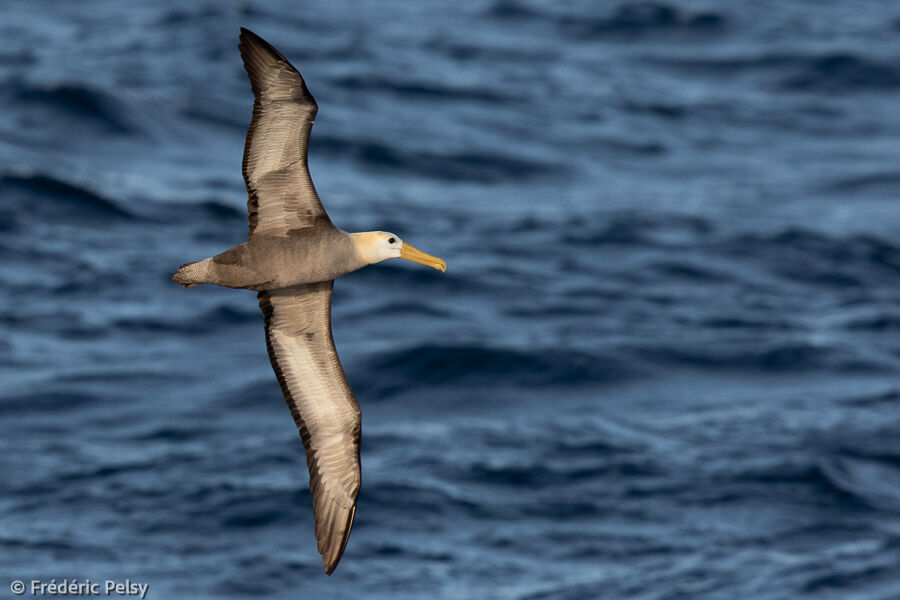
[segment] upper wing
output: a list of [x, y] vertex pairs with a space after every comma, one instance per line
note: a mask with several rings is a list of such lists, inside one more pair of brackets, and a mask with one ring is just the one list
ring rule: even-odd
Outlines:
[[319, 199], [309, 173], [307, 162], [308, 139], [318, 107], [298, 71], [276, 50], [264, 40], [249, 30], [241, 28], [240, 49], [243, 62], [250, 79], [255, 99], [252, 119], [246, 138], [243, 162], [243, 173], [248, 192], [249, 235], [259, 232], [284, 236], [290, 230], [310, 226], [322, 219], [330, 221]]
[[331, 331], [331, 302], [333, 281], [329, 281], [258, 293], [259, 303], [265, 318], [266, 339], [270, 360], [306, 448], [319, 551], [328, 574], [334, 570], [346, 546], [353, 520], [360, 483], [360, 441], [361, 423], [359, 407], [346, 380], [335, 349]]

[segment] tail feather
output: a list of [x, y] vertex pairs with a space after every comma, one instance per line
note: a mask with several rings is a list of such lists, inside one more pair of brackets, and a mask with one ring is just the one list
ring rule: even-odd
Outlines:
[[198, 277], [199, 273], [198, 273], [200, 262], [194, 262], [190, 263], [187, 263], [178, 268], [172, 278], [174, 282], [186, 288], [194, 287], [203, 283]]

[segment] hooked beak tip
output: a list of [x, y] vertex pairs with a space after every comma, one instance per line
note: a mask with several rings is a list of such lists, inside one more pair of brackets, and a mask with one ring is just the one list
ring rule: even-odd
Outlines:
[[402, 248], [400, 257], [411, 261], [431, 267], [445, 273], [447, 267], [446, 262], [442, 259], [423, 252], [408, 244], [404, 243]]

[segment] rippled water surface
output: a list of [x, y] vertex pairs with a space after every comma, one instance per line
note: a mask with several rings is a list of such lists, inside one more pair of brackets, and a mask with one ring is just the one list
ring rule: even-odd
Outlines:
[[[5, 2], [0, 53], [0, 414], [0, 561], [7, 579], [117, 578], [150, 583], [149, 598], [622, 598], [900, 598], [900, 209], [900, 6], [884, 1], [711, 2], [666, 0], [662, 3], [482, 1], [459, 3], [369, 2], [127, 3], [96, 0], [74, 3]], [[204, 287], [184, 291], [169, 281], [174, 268], [241, 242], [247, 229], [240, 161], [252, 100], [236, 46], [241, 24], [269, 39], [300, 68], [320, 106], [310, 150], [311, 171], [333, 221], [346, 230], [387, 229], [448, 261], [447, 274], [390, 262], [349, 275], [335, 284], [334, 333], [349, 379], [363, 408], [363, 482], [355, 527], [339, 570], [327, 579], [316, 551], [303, 450], [266, 356], [261, 316], [251, 292]]]

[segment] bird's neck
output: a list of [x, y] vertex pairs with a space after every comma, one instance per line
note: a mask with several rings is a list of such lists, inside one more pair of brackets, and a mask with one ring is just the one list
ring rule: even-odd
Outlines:
[[350, 233], [350, 237], [354, 247], [354, 250], [358, 258], [366, 264], [373, 264], [385, 259], [375, 251], [378, 238], [377, 236], [378, 232], [359, 232], [357, 233]]

